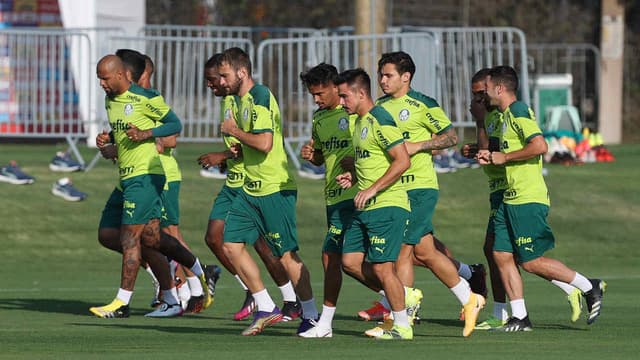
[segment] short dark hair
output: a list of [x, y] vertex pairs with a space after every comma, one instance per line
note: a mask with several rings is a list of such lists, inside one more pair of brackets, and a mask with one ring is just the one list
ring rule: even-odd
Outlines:
[[115, 55], [119, 57], [123, 63], [126, 69], [131, 72], [132, 80], [137, 83], [145, 69], [146, 65], [146, 61], [144, 55], [139, 52], [135, 50], [129, 49], [118, 49], [115, 54]]
[[335, 84], [338, 73], [337, 68], [331, 64], [327, 64], [323, 62], [313, 67], [305, 72], [300, 73], [300, 78], [303, 84], [307, 87], [314, 85], [320, 85]]
[[380, 73], [383, 66], [389, 63], [394, 64], [399, 74], [402, 74], [408, 72], [410, 73], [410, 81], [414, 75], [416, 70], [416, 66], [411, 57], [408, 53], [402, 51], [383, 53], [378, 62], [378, 73]]
[[229, 64], [234, 70], [238, 70], [241, 68], [245, 68], [247, 71], [250, 77], [252, 73], [252, 68], [251, 61], [248, 54], [245, 51], [238, 47], [233, 47], [227, 49], [223, 51], [222, 55], [223, 55], [221, 62], [225, 62]]
[[492, 82], [505, 86], [507, 90], [514, 93], [517, 91], [519, 84], [518, 77], [515, 69], [510, 66], [502, 65], [494, 67], [490, 70], [489, 75], [491, 78]]
[[366, 93], [370, 95], [371, 93], [371, 81], [369, 76], [366, 71], [361, 68], [357, 68], [344, 71], [337, 76], [335, 84], [338, 85], [345, 83], [350, 86], [356, 86], [365, 90]]
[[209, 58], [205, 64], [205, 69], [208, 69], [219, 66], [221, 63], [223, 56], [223, 54], [221, 53], [216, 53]]
[[472, 84], [477, 82], [484, 81], [489, 74], [491, 69], [489, 68], [482, 68], [482, 69], [476, 72], [473, 76], [471, 80], [471, 82]]

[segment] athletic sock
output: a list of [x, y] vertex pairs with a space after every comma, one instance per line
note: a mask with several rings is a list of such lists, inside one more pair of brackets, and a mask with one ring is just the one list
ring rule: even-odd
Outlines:
[[330, 329], [332, 328], [332, 321], [335, 314], [336, 308], [337, 307], [331, 307], [324, 305], [323, 304], [322, 311], [318, 323], [319, 328]]
[[259, 311], [270, 312], [274, 310], [276, 306], [266, 289], [262, 290], [252, 294], [255, 301], [257, 307]]
[[296, 302], [297, 298], [292, 284], [290, 280], [287, 283], [282, 286], [278, 286], [281, 292], [283, 299], [283, 301], [290, 302]]
[[464, 305], [468, 303], [471, 294], [471, 290], [467, 281], [461, 277], [460, 276], [460, 280], [458, 284], [451, 288], [450, 289], [454, 294], [461, 304]]
[[458, 273], [460, 276], [466, 280], [468, 280], [471, 278], [472, 274], [472, 272], [470, 266], [467, 264], [460, 262], [459, 264]]
[[570, 295], [573, 291], [575, 288], [575, 287], [567, 283], [556, 280], [551, 280], [551, 283], [558, 287], [562, 290], [568, 295]]
[[314, 320], [318, 318], [318, 313], [314, 298], [312, 297], [311, 299], [304, 301], [300, 301], [302, 309], [302, 317], [306, 319], [312, 319]]
[[575, 278], [571, 282], [570, 284], [575, 287], [579, 289], [584, 293], [588, 292], [588, 291], [592, 290], [593, 286], [589, 280], [578, 272], [576, 272]]
[[518, 299], [516, 300], [511, 300], [510, 303], [512, 313], [512, 317], [513, 316], [521, 320], [525, 318], [527, 316], [527, 312], [524, 299]]
[[201, 284], [199, 280], [196, 276], [190, 276], [192, 277], [187, 277], [187, 282], [191, 292], [191, 296], [199, 296], [203, 295], [204, 291]]
[[119, 287], [116, 298], [128, 305], [132, 296], [133, 292], [120, 288]]

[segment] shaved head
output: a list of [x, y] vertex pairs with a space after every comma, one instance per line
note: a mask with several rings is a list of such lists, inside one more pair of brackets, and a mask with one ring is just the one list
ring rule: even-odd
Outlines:
[[97, 76], [100, 81], [100, 85], [108, 97], [114, 97], [123, 93], [129, 88], [130, 83], [127, 79], [125, 66], [121, 59], [115, 55], [107, 55], [100, 59], [97, 65]]

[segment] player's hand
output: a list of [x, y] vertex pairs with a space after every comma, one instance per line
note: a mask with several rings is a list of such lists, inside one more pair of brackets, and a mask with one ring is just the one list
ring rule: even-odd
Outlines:
[[352, 173], [350, 172], [346, 172], [336, 176], [336, 181], [339, 186], [344, 189], [350, 188], [353, 184], [354, 178]]
[[470, 159], [474, 159], [479, 149], [478, 145], [475, 143], [469, 143], [471, 144], [466, 144], [462, 146], [461, 150], [461, 154], [465, 157]]
[[102, 132], [96, 135], [96, 147], [101, 148], [106, 145], [110, 143], [110, 138], [109, 134], [106, 129], [105, 131], [103, 128]]
[[199, 165], [206, 169], [212, 166], [218, 166], [226, 161], [227, 157], [224, 152], [210, 152], [212, 153], [207, 153], [200, 156], [197, 161]]
[[234, 159], [242, 158], [243, 153], [242, 146], [240, 143], [235, 143], [230, 146], [229, 150], [232, 155], [231, 158]]
[[152, 133], [152, 130], [141, 130], [131, 123], [128, 124], [129, 127], [126, 132], [129, 139], [130, 140], [136, 142], [140, 142], [145, 140], [151, 137]]
[[113, 144], [104, 144], [103, 146], [99, 148], [100, 151], [102, 156], [106, 159], [111, 160], [115, 163], [117, 158], [117, 147]]
[[490, 158], [489, 160], [495, 165], [504, 165], [506, 162], [506, 154], [501, 152], [495, 151], [490, 153]]
[[302, 146], [301, 151], [301, 157], [303, 160], [312, 161], [313, 159], [315, 150], [313, 146], [314, 145], [314, 141], [312, 138], [308, 143]]
[[156, 148], [159, 154], [165, 153], [164, 152], [164, 145], [162, 139], [163, 138], [156, 138], [155, 141]]
[[236, 122], [232, 115], [230, 118], [226, 118], [222, 123], [220, 128], [222, 133], [226, 135], [233, 135], [233, 131], [234, 131], [239, 128], [238, 127]]
[[345, 171], [351, 172], [355, 171], [355, 161], [354, 157], [350, 156], [345, 156], [340, 162], [340, 164], [341, 168]]
[[476, 156], [476, 159], [480, 165], [487, 165], [492, 163], [491, 160], [491, 153], [489, 150], [483, 149], [484, 150], [479, 150]]
[[369, 188], [358, 192], [354, 198], [354, 202], [356, 209], [362, 210], [370, 199], [374, 197], [377, 193], [377, 191], [373, 189]]

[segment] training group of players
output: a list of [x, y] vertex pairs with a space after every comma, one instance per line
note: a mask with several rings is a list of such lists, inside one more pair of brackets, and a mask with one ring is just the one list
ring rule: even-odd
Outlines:
[[[283, 140], [282, 121], [277, 101], [268, 87], [254, 82], [250, 57], [240, 48], [230, 48], [209, 58], [203, 70], [208, 86], [221, 101], [221, 130], [226, 150], [201, 155], [197, 162], [204, 168], [217, 166], [226, 169], [227, 178], [211, 209], [205, 240], [211, 251], [246, 291], [244, 303], [233, 319], [254, 318], [241, 335], [257, 335], [276, 322], [302, 318], [296, 335], [307, 338], [331, 337], [343, 272], [381, 296], [374, 306], [358, 313], [362, 319], [380, 321], [364, 334], [379, 339], [412, 339], [423, 293], [414, 286], [414, 266], [429, 268], [461, 304], [462, 336], [468, 336], [475, 330], [528, 331], [533, 328], [526, 309], [519, 267], [544, 278], [565, 291], [571, 307], [571, 321], [577, 321], [586, 303], [586, 322], [591, 325], [599, 315], [606, 282], [590, 278], [543, 254], [554, 246], [554, 237], [546, 221], [550, 203], [542, 172], [542, 156], [548, 148], [530, 107], [517, 99], [518, 77], [513, 67], [503, 66], [479, 70], [471, 80], [472, 102], [469, 107], [477, 126], [477, 143], [463, 146], [463, 154], [481, 163], [488, 178], [491, 205], [484, 248], [489, 271], [494, 306], [492, 314], [477, 325], [479, 312], [485, 306], [487, 291], [483, 265], [468, 265], [455, 259], [447, 247], [435, 237], [432, 220], [439, 193], [431, 153], [457, 145], [457, 137], [451, 123], [436, 101], [410, 87], [416, 68], [410, 55], [402, 51], [383, 54], [378, 62], [377, 79], [384, 96], [372, 100], [370, 76], [360, 68], [339, 72], [332, 64], [320, 63], [299, 75], [318, 107], [313, 116], [312, 137], [299, 153], [303, 160], [326, 167], [325, 188], [327, 230], [322, 249], [324, 276], [322, 311], [316, 307], [308, 270], [298, 253], [296, 214], [297, 187], [289, 168]], [[138, 268], [146, 269], [158, 285], [155, 308], [147, 317], [171, 317], [204, 310], [212, 304], [219, 268], [201, 265], [183, 240], [178, 229], [180, 171], [172, 154], [181, 126], [180, 120], [150, 83], [153, 61], [135, 50], [122, 49], [99, 60], [96, 73], [106, 94], [105, 105], [112, 131], [99, 134], [95, 140], [104, 157], [118, 163], [119, 180], [105, 206], [100, 223], [99, 240], [102, 245], [122, 254], [121, 286], [111, 304], [89, 309], [97, 317], [127, 317]], [[265, 287], [258, 266], [246, 246], [253, 246], [280, 290], [285, 304], [278, 308]]]

